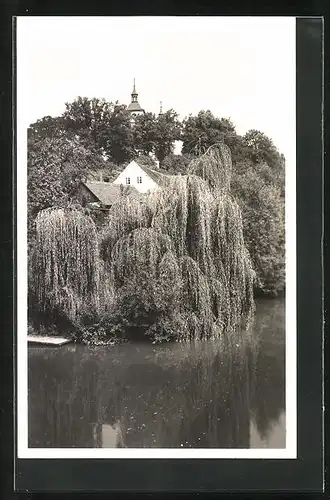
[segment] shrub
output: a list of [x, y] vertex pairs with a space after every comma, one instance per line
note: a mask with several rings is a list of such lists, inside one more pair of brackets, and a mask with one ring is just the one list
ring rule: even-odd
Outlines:
[[257, 293], [276, 295], [283, 291], [285, 284], [285, 229], [284, 200], [281, 195], [281, 188], [270, 183], [250, 166], [245, 172], [235, 176], [233, 180], [232, 188], [238, 199], [242, 212], [244, 238], [252, 260], [256, 275], [255, 289]]

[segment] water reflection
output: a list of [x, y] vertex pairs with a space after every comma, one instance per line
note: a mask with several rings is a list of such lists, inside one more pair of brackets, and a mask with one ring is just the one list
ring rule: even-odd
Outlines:
[[[253, 379], [251, 395], [252, 403], [252, 416], [253, 422], [257, 429], [259, 435], [257, 440], [253, 438], [254, 434], [251, 437], [251, 446], [258, 447], [256, 443], [268, 443], [268, 447], [285, 447], [285, 343], [284, 320], [285, 316], [284, 305], [284, 301], [270, 301], [265, 300], [259, 304], [255, 328], [255, 336], [258, 347], [256, 355], [255, 369], [253, 371]], [[280, 429], [281, 435], [274, 445], [274, 435], [278, 435], [278, 425]]]
[[226, 342], [191, 344], [174, 344], [156, 347], [148, 344], [137, 345], [131, 344], [110, 348], [62, 347], [57, 349], [29, 348], [29, 447], [153, 447], [160, 448], [189, 447], [211, 448], [285, 447], [284, 324], [284, 301], [259, 302], [251, 341], [231, 345]]
[[94, 447], [120, 448], [125, 447], [123, 434], [119, 420], [112, 425], [108, 424], [103, 424], [99, 422], [94, 425], [93, 431], [94, 443]]

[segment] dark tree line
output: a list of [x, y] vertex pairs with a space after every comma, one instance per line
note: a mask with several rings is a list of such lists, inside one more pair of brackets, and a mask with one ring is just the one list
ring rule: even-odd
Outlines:
[[[182, 156], [200, 155], [209, 147], [218, 142], [224, 141], [231, 149], [234, 162], [248, 159], [255, 163], [266, 162], [276, 174], [281, 169], [284, 159], [270, 138], [256, 130], [250, 130], [243, 137], [237, 134], [234, 125], [230, 119], [215, 117], [211, 111], [201, 111], [195, 116], [190, 115], [180, 122], [178, 113], [171, 109], [157, 116], [149, 112], [136, 117], [135, 124], [132, 128], [130, 114], [125, 105], [108, 102], [103, 99], [92, 99], [79, 97], [71, 103], [67, 103], [64, 113], [59, 117], [53, 117], [47, 116], [30, 125], [29, 130], [29, 137], [34, 139], [43, 138], [54, 138], [58, 139], [63, 136], [77, 140], [86, 149], [107, 158], [113, 164], [121, 165], [139, 155], [154, 155], [164, 168], [171, 168], [168, 161], [164, 163], [166, 157], [173, 155], [175, 141], [182, 140]], [[179, 166], [178, 158], [172, 161]]]

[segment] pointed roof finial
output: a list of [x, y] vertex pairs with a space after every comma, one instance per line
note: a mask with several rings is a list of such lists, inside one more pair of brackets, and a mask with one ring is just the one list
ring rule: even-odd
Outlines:
[[137, 94], [135, 86], [135, 78], [134, 76], [133, 84], [133, 88], [132, 95], [137, 95]]

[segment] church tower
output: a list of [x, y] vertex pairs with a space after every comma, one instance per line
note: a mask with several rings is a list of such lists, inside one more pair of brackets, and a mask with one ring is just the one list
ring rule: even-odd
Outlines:
[[135, 83], [135, 79], [134, 77], [133, 90], [131, 96], [131, 102], [128, 106], [128, 108], [127, 108], [131, 115], [131, 122], [134, 123], [134, 120], [136, 116], [140, 115], [145, 113], [145, 111], [140, 105], [138, 101], [138, 94], [136, 91]]

